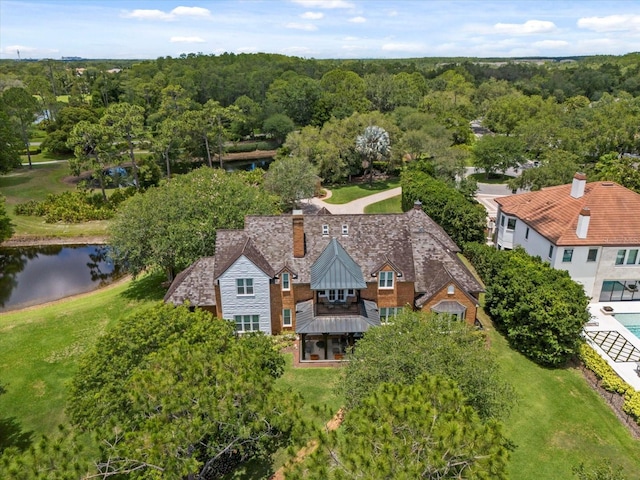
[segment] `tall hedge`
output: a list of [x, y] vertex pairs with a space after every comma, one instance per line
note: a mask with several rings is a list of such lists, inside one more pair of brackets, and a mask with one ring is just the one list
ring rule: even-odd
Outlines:
[[412, 168], [404, 171], [401, 176], [402, 196], [402, 207], [405, 212], [413, 207], [415, 201], [421, 201], [423, 210], [446, 231], [449, 236], [459, 245], [468, 242], [484, 242], [486, 222], [486, 209], [474, 200], [469, 200], [455, 188], [444, 182], [436, 179], [421, 170]]
[[584, 325], [589, 320], [588, 299], [581, 285], [572, 280], [566, 271], [553, 269], [539, 258], [530, 256], [522, 248], [511, 251], [498, 251], [486, 245], [467, 247], [468, 257], [482, 277], [486, 286], [485, 307], [497, 326], [506, 336], [513, 348], [540, 364], [555, 367], [562, 365], [577, 352], [581, 342], [580, 335]]

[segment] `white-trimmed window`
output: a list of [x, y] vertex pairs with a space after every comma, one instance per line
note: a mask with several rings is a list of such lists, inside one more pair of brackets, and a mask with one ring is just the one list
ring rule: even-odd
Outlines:
[[637, 264], [636, 263], [638, 259], [638, 249], [631, 249], [628, 254], [626, 264], [631, 265]]
[[525, 235], [525, 239], [528, 239], [529, 237], [529, 232], [530, 230], [528, 226], [526, 229]]
[[235, 315], [234, 318], [237, 332], [244, 332], [259, 331], [259, 315]]
[[402, 307], [381, 307], [383, 308], [379, 308], [380, 319], [381, 323], [388, 323], [390, 319], [394, 316], [402, 312]]
[[548, 257], [551, 258], [552, 258], [554, 249], [554, 246], [552, 245], [549, 246]]
[[565, 263], [571, 263], [574, 250], [575, 249], [571, 248], [569, 249], [565, 248], [563, 253], [562, 262]]
[[450, 284], [447, 289], [447, 294], [452, 295], [455, 293], [455, 286], [452, 284]]
[[323, 224], [325, 225], [322, 225], [322, 235], [329, 235], [329, 226], [327, 224]]
[[617, 253], [615, 265], [633, 265], [637, 264], [640, 258], [639, 253], [639, 249], [632, 249], [628, 250], [624, 249], [620, 249]]
[[516, 226], [516, 219], [514, 218], [509, 218], [507, 222], [507, 230], [515, 230]]
[[342, 235], [348, 235], [348, 225], [344, 224], [342, 226]]
[[382, 289], [391, 289], [393, 288], [393, 284], [394, 272], [392, 271], [380, 271], [379, 274], [379, 288]]
[[282, 317], [283, 321], [283, 327], [290, 327], [292, 326], [292, 322], [291, 309], [283, 309]]
[[592, 248], [594, 249], [589, 249], [587, 258], [587, 262], [595, 262], [597, 259], [598, 249], [596, 248]]
[[289, 291], [290, 289], [290, 274], [284, 271], [281, 275], [281, 282], [282, 290], [285, 291]]
[[254, 295], [253, 279], [249, 278], [240, 278], [236, 279], [237, 295]]

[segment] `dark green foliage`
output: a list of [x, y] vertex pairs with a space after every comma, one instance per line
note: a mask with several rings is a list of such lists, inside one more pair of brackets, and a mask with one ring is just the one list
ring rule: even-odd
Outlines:
[[46, 223], [62, 222], [67, 223], [78, 223], [95, 220], [106, 220], [114, 217], [117, 208], [123, 201], [135, 194], [135, 188], [130, 187], [126, 189], [118, 189], [105, 201], [101, 194], [93, 194], [83, 191], [70, 191], [57, 194], [49, 194], [44, 201], [40, 202], [33, 200], [15, 206], [16, 215], [27, 215], [44, 217]]
[[385, 383], [378, 386], [355, 408], [346, 413], [341, 429], [323, 435], [318, 449], [306, 464], [302, 464], [287, 478], [322, 479], [347, 479], [352, 478], [385, 479], [506, 479], [510, 445], [503, 435], [501, 425], [493, 420], [483, 423], [472, 408], [466, 405], [463, 395], [453, 382], [434, 376], [420, 375], [412, 385]]
[[416, 167], [406, 169], [401, 175], [402, 197], [402, 207], [405, 211], [411, 208], [416, 200], [421, 201], [423, 210], [446, 231], [449, 236], [459, 245], [468, 242], [484, 242], [484, 230], [486, 226], [486, 209], [474, 200], [469, 200], [465, 195], [446, 183], [436, 179], [421, 170], [418, 163]]
[[347, 409], [355, 408], [382, 383], [389, 382], [411, 384], [422, 374], [437, 375], [455, 381], [471, 405], [482, 418], [504, 418], [512, 406], [513, 392], [510, 386], [502, 380], [498, 365], [487, 348], [484, 334], [463, 322], [453, 321], [447, 316], [428, 315], [420, 312], [406, 312], [394, 317], [393, 323], [369, 330], [357, 344], [346, 367], [339, 389], [347, 400]]
[[20, 159], [19, 152], [24, 146], [17, 131], [12, 126], [4, 104], [0, 100], [0, 173], [6, 173], [12, 169], [20, 166]]
[[148, 189], [144, 194], [134, 196], [121, 206], [111, 225], [110, 240], [114, 257], [136, 275], [147, 268], [157, 268], [166, 272], [170, 281], [177, 270], [183, 269], [202, 256], [214, 255], [216, 229], [222, 228], [243, 228], [245, 214], [278, 214], [278, 198], [270, 195], [256, 185], [253, 174], [241, 172], [228, 173], [220, 169], [201, 168], [188, 174], [180, 176], [158, 187]]
[[578, 480], [626, 480], [627, 477], [625, 476], [621, 467], [617, 465], [612, 465], [610, 461], [606, 460], [602, 460], [594, 464], [586, 465], [583, 463], [573, 469], [573, 472]]
[[572, 280], [566, 271], [553, 269], [537, 257], [531, 257], [521, 248], [511, 251], [490, 251], [491, 247], [484, 246], [467, 249], [470, 259], [477, 268], [486, 285], [485, 307], [499, 329], [502, 330], [513, 347], [534, 361], [543, 365], [557, 367], [562, 365], [577, 352], [581, 342], [581, 330], [590, 317], [587, 308], [588, 300], [581, 285]]
[[13, 225], [10, 219], [7, 214], [5, 204], [5, 200], [4, 196], [0, 195], [0, 243], [7, 239], [11, 237], [13, 233]]
[[101, 446], [101, 460], [96, 463], [100, 473], [130, 472], [130, 478], [152, 478], [161, 470], [166, 478], [180, 478], [190, 475], [206, 475], [201, 478], [216, 478], [249, 458], [270, 454], [288, 441], [296, 425], [300, 398], [275, 388], [275, 381], [284, 371], [284, 359], [276, 350], [270, 338], [260, 334], [237, 336], [232, 322], [212, 318], [209, 313], [199, 310], [192, 312], [186, 307], [158, 304], [126, 318], [97, 342], [96, 347], [83, 357], [70, 388], [68, 411], [73, 423], [82, 429], [95, 432]]

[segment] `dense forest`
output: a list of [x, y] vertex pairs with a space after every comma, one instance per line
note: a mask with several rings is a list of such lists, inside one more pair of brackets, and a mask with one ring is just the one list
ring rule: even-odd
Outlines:
[[[0, 91], [4, 91], [1, 115], [16, 119], [19, 110], [28, 110], [47, 134], [40, 148], [55, 153], [76, 153], [75, 171], [128, 161], [137, 167], [131, 148], [110, 152], [101, 144], [85, 145], [87, 131], [112, 143], [119, 142], [146, 146], [156, 164], [168, 175], [183, 162], [195, 158], [212, 165], [230, 151], [242, 151], [239, 140], [271, 139], [249, 148], [271, 150], [282, 145], [281, 155], [302, 157], [314, 164], [325, 183], [339, 182], [366, 172], [367, 166], [355, 147], [355, 139], [369, 125], [379, 125], [389, 133], [391, 148], [387, 156], [374, 162], [376, 171], [392, 171], [407, 161], [426, 160], [434, 176], [453, 183], [464, 165], [474, 164], [490, 174], [512, 167], [539, 165], [513, 181], [512, 188], [537, 188], [567, 182], [576, 170], [586, 171], [590, 179], [610, 179], [640, 192], [637, 156], [640, 152], [640, 53], [624, 55], [550, 59], [479, 59], [317, 60], [271, 54], [210, 55], [194, 54], [140, 61], [0, 61]], [[25, 137], [4, 148], [13, 149], [0, 155], [5, 171], [25, 144]], [[494, 134], [476, 138], [472, 131], [472, 122]], [[34, 101], [25, 101], [19, 90], [28, 92]], [[102, 155], [85, 155], [88, 149]]]

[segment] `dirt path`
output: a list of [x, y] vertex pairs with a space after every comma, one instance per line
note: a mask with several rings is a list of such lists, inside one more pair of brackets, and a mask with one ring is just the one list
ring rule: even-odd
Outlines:
[[[305, 458], [316, 450], [318, 446], [318, 440], [311, 440], [307, 445], [299, 450], [291, 463], [296, 464], [302, 462]], [[325, 426], [327, 432], [335, 430], [341, 425], [344, 416], [344, 412], [341, 408], [336, 414]], [[285, 465], [276, 471], [268, 480], [285, 480]]]

